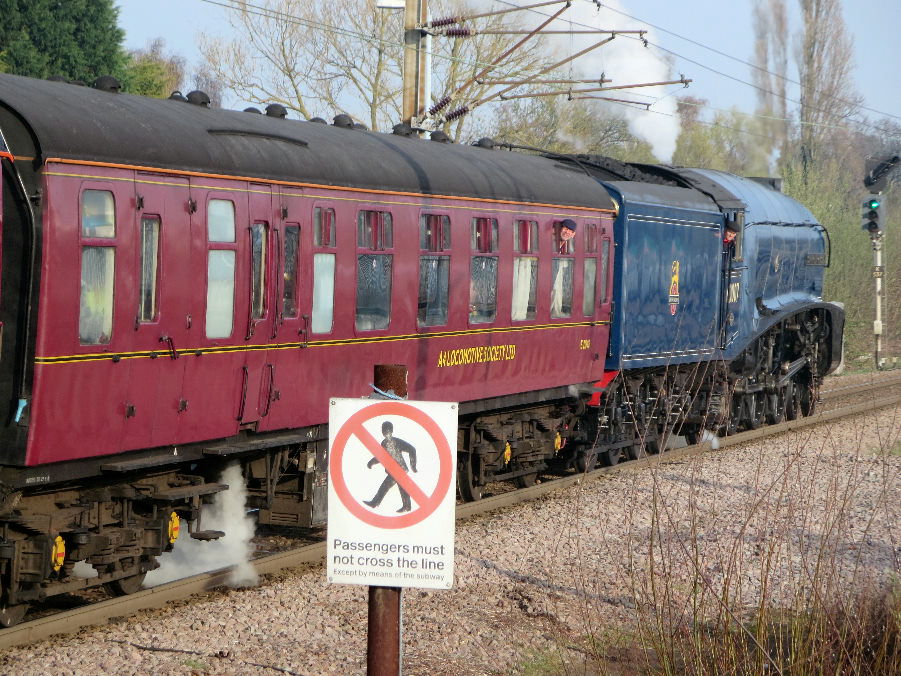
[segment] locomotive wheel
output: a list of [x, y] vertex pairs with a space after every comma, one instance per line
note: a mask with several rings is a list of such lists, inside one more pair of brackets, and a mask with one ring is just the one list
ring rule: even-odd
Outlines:
[[29, 608], [29, 604], [6, 605], [5, 603], [0, 606], [0, 626], [6, 628], [14, 626], [21, 622]]
[[785, 414], [785, 389], [779, 389], [776, 393], [766, 394], [766, 420], [767, 424], [774, 425], [782, 422]]
[[603, 466], [610, 467], [617, 465], [620, 459], [621, 453], [621, 448], [617, 448], [597, 453]]
[[800, 394], [798, 385], [793, 380], [789, 380], [784, 390], [783, 400], [784, 404], [785, 418], [790, 421], [798, 418], [800, 413]]
[[800, 383], [795, 385], [798, 391], [799, 403], [799, 407], [801, 415], [806, 417], [814, 414], [816, 409], [816, 403], [817, 397], [814, 388], [804, 383]]
[[591, 472], [596, 468], [598, 460], [598, 452], [594, 449], [588, 449], [586, 450], [580, 450], [577, 454], [575, 460], [575, 467], [580, 473]]
[[626, 447], [626, 455], [631, 460], [636, 460], [647, 456], [647, 448], [645, 440], [635, 437], [631, 446]]
[[476, 484], [475, 474], [473, 464], [473, 459], [471, 454], [465, 454], [465, 457], [459, 465], [458, 476], [458, 489], [463, 500], [469, 502], [480, 500], [483, 494], [483, 487]]
[[140, 573], [140, 574], [118, 579], [103, 585], [107, 592], [114, 596], [123, 596], [133, 594], [141, 590], [142, 585], [147, 573]]
[[764, 421], [765, 395], [762, 393], [748, 393], [743, 396], [744, 415], [743, 416], [743, 424], [746, 429], [753, 430], [760, 428]]

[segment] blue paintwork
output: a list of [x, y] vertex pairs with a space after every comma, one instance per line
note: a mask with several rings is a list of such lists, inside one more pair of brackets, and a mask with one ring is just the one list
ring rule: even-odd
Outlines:
[[[611, 182], [604, 184], [621, 207], [613, 228], [616, 243], [614, 288], [616, 292], [612, 323], [610, 352], [606, 364], [608, 370], [638, 368], [692, 362], [709, 359], [715, 349], [720, 318], [722, 250], [721, 236], [723, 217], [714, 202], [699, 192], [682, 188], [655, 186], [634, 182]], [[679, 297], [673, 313], [670, 306], [671, 273], [674, 261], [679, 263]]]
[[[616, 245], [613, 313], [607, 370], [654, 367], [715, 359], [731, 360], [765, 329], [803, 307], [827, 307], [841, 327], [841, 307], [822, 302], [824, 267], [808, 259], [808, 255], [826, 253], [826, 234], [811, 213], [798, 202], [763, 184], [726, 173], [709, 170], [693, 170], [725, 188], [746, 205], [740, 257], [735, 260], [723, 251], [724, 216], [713, 200], [699, 191], [632, 182], [603, 182], [620, 208], [614, 227]], [[673, 262], [679, 261], [679, 302], [672, 314], [668, 296]]]

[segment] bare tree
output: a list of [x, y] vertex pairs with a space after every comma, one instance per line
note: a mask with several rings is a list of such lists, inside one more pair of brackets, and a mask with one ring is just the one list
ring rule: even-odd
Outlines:
[[261, 104], [278, 102], [307, 120], [319, 113], [325, 116], [344, 110], [357, 120], [377, 128], [399, 118], [397, 95], [400, 89], [400, 77], [402, 21], [398, 14], [377, 9], [373, 0], [333, 0], [328, 3], [312, 3], [305, 0], [262, 0], [252, 3], [241, 0], [232, 0], [233, 9], [227, 17], [239, 38], [227, 40], [203, 34], [200, 43], [208, 72], [227, 89], [245, 101]]
[[845, 30], [840, 0], [799, 0], [803, 23], [796, 50], [801, 89], [799, 117], [800, 129], [800, 157], [805, 174], [818, 155], [836, 135], [836, 126], [857, 112], [860, 101], [852, 85], [852, 44]]

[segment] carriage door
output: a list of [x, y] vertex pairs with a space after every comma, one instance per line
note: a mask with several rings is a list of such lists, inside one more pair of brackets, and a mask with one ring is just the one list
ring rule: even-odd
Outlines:
[[237, 318], [239, 328], [243, 328], [245, 353], [238, 414], [240, 424], [257, 423], [269, 415], [276, 393], [275, 366], [268, 360], [268, 350], [274, 343], [273, 334], [277, 315], [275, 299], [276, 276], [272, 273], [277, 266], [280, 236], [273, 197], [269, 185], [251, 184], [249, 195], [249, 221], [242, 236], [245, 242], [238, 249], [244, 260], [238, 267], [245, 274], [244, 298], [237, 303], [239, 310], [243, 307], [243, 314]]
[[135, 358], [130, 359], [129, 399], [123, 443], [124, 449], [166, 445], [174, 440], [183, 409], [182, 390], [185, 358], [180, 358], [191, 345], [189, 329], [192, 321], [188, 295], [183, 291], [191, 286], [185, 277], [190, 269], [191, 240], [189, 215], [185, 207], [189, 193], [188, 181], [174, 177], [137, 173], [135, 187], [135, 212], [132, 259], [128, 264], [134, 275], [134, 297], [129, 301], [133, 322]]

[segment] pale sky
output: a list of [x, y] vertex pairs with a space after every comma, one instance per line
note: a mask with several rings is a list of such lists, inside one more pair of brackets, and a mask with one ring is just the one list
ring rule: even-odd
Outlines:
[[[751, 12], [754, 0], [618, 0], [604, 4], [630, 15], [649, 30], [648, 40], [673, 52], [674, 70], [693, 80], [688, 89], [671, 88], [667, 91], [675, 95], [687, 94], [708, 100], [712, 107], [726, 109], [734, 107], [752, 113], [755, 103], [755, 90], [747, 84], [752, 80], [749, 67], [712, 50], [729, 54], [743, 61], [752, 61], [753, 39]], [[866, 3], [871, 7], [880, 6], [878, 10], [864, 11], [856, 0], [843, 0], [845, 21], [855, 49], [855, 86], [864, 99], [864, 105], [879, 112], [864, 111], [871, 121], [891, 114], [895, 122], [901, 122], [901, 75], [898, 68], [899, 56], [894, 45], [901, 22], [901, 0], [887, 0]], [[168, 51], [176, 52], [188, 59], [189, 69], [200, 60], [196, 39], [199, 32], [227, 35], [229, 28], [224, 17], [229, 10], [221, 6], [224, 0], [119, 0], [121, 26], [125, 29], [127, 48], [141, 48], [157, 37], [165, 38]], [[603, 15], [604, 28], [634, 27], [634, 21], [607, 9]], [[577, 0], [571, 11], [579, 17], [594, 17], [593, 3]], [[533, 4], [536, 0], [491, 0], [499, 8], [508, 7], [513, 2], [521, 5]], [[793, 32], [798, 28], [796, 0], [787, 0], [793, 15]], [[652, 126], [663, 117], [650, 114]], [[797, 93], [790, 84], [789, 97], [797, 99]], [[226, 106], [239, 106], [238, 102], [226, 100]], [[544, 12], [555, 9], [551, 7], [538, 10]], [[695, 45], [677, 35], [700, 44]], [[674, 34], [655, 29], [652, 25]], [[643, 50], [638, 44], [632, 49]]]

